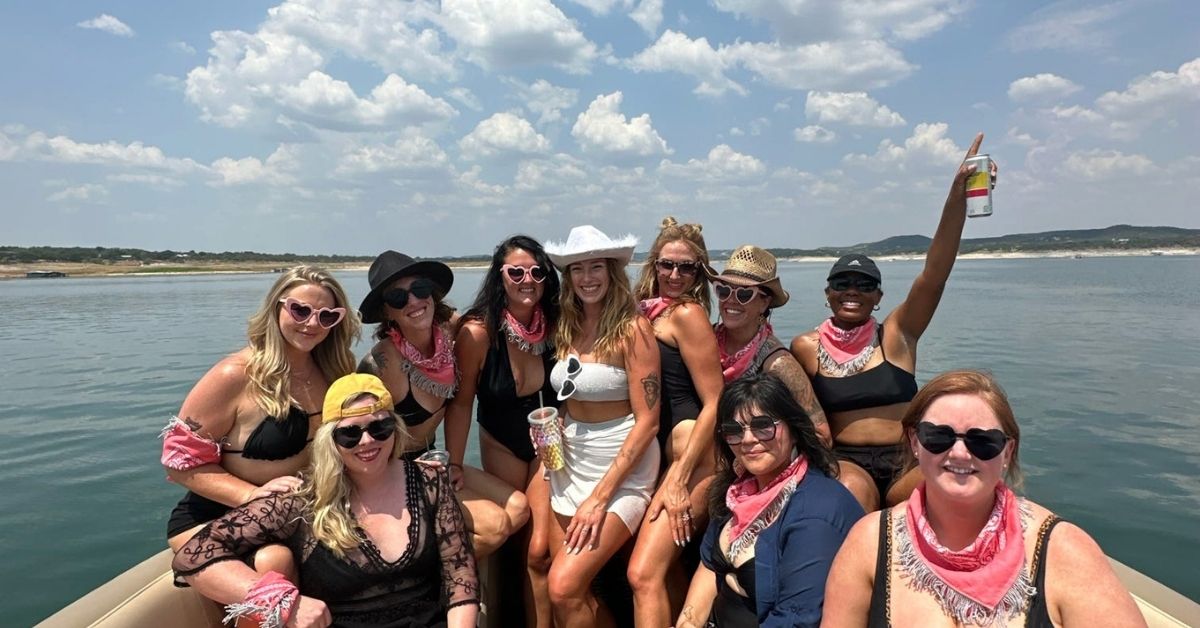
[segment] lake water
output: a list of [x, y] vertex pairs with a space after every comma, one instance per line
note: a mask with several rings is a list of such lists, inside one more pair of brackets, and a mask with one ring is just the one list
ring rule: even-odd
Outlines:
[[[935, 319], [920, 344], [919, 381], [950, 368], [990, 368], [1009, 392], [1023, 430], [1021, 460], [1029, 496], [1087, 529], [1111, 555], [1188, 596], [1200, 600], [1200, 330], [1200, 257], [960, 260]], [[222, 356], [243, 346], [246, 320], [276, 277], [271, 274], [0, 281], [0, 610], [4, 625], [30, 625], [164, 547], [165, 519], [183, 490], [163, 479], [157, 434], [197, 379]], [[793, 300], [773, 317], [778, 335], [786, 340], [826, 316], [821, 290], [828, 264], [784, 264], [780, 275]], [[921, 265], [918, 261], [884, 262], [884, 313], [901, 299]], [[461, 269], [449, 301], [461, 307], [469, 303], [483, 271]], [[365, 272], [338, 273], [355, 305], [367, 290]]]

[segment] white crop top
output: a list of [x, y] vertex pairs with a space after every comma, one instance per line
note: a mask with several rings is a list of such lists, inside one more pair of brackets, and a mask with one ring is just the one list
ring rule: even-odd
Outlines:
[[[557, 392], [560, 400], [570, 398], [586, 402], [619, 401], [629, 399], [628, 376], [625, 369], [602, 363], [585, 363], [573, 354], [566, 359], [557, 361], [550, 374], [551, 384]], [[574, 375], [568, 375], [568, 368], [576, 369]], [[570, 385], [563, 389], [569, 380]]]

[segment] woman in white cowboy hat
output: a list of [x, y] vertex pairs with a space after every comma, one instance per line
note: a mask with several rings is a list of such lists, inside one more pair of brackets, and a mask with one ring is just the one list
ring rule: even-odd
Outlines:
[[659, 353], [650, 321], [639, 314], [625, 270], [637, 241], [631, 235], [614, 240], [591, 225], [573, 228], [565, 242], [549, 242], [544, 246], [554, 264], [563, 271], [559, 322], [556, 335], [557, 361], [550, 379], [562, 400], [564, 468], [550, 473], [551, 503], [556, 523], [550, 526], [551, 564], [548, 589], [557, 626], [613, 626], [612, 614], [591, 594], [590, 585], [602, 567], [635, 533], [651, 497], [659, 466], [659, 451], [655, 444], [660, 398]]
[[721, 273], [712, 279], [714, 293], [717, 298], [720, 321], [714, 327], [717, 340], [723, 377], [726, 384], [744, 376], [770, 371], [782, 380], [811, 419], [819, 437], [827, 446], [831, 443], [829, 428], [820, 404], [816, 401], [809, 379], [788, 349], [774, 334], [769, 319], [771, 311], [786, 304], [790, 297], [778, 278], [776, 258], [769, 252], [754, 245], [744, 245], [733, 252]]
[[[415, 459], [435, 446], [437, 428], [444, 418], [448, 401], [458, 389], [459, 377], [449, 327], [453, 309], [443, 301], [453, 283], [453, 272], [444, 264], [434, 260], [417, 261], [407, 255], [389, 250], [382, 253], [373, 261], [368, 274], [370, 289], [359, 307], [363, 324], [378, 323], [375, 336], [378, 341], [361, 363], [358, 370], [376, 375], [384, 382], [395, 401], [395, 413], [411, 435], [410, 448], [403, 453], [405, 459]], [[476, 553], [481, 558], [493, 552], [516, 530], [520, 529], [528, 519], [528, 507], [522, 493], [482, 470], [451, 462], [453, 478], [462, 478], [458, 495], [466, 511], [468, 527], [473, 533]]]

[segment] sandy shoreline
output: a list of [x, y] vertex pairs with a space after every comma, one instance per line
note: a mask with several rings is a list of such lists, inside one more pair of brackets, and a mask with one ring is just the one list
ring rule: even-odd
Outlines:
[[[238, 274], [271, 273], [287, 267], [275, 262], [249, 262], [245, 263], [179, 264], [152, 264], [140, 265], [135, 263], [115, 264], [65, 263], [23, 264], [0, 264], [0, 279], [23, 279], [28, 271], [53, 271], [66, 273], [68, 277], [141, 277], [208, 274]], [[1160, 249], [1104, 249], [1069, 251], [1064, 250], [1031, 252], [969, 253], [959, 255], [958, 260], [994, 260], [1048, 258], [1130, 257], [1169, 256], [1200, 256], [1200, 248], [1164, 248]], [[361, 263], [324, 265], [330, 270], [366, 272], [370, 266]], [[804, 263], [832, 263], [836, 257], [788, 257], [780, 261]], [[924, 255], [883, 255], [875, 257], [880, 262], [922, 260]], [[474, 262], [448, 262], [455, 269], [485, 269], [487, 265]], [[719, 264], [725, 260], [712, 260]]]

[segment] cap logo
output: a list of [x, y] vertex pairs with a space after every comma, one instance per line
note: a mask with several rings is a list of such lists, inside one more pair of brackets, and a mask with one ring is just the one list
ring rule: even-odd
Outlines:
[[848, 266], [861, 266], [861, 265], [860, 261], [856, 259], [848, 263]]

